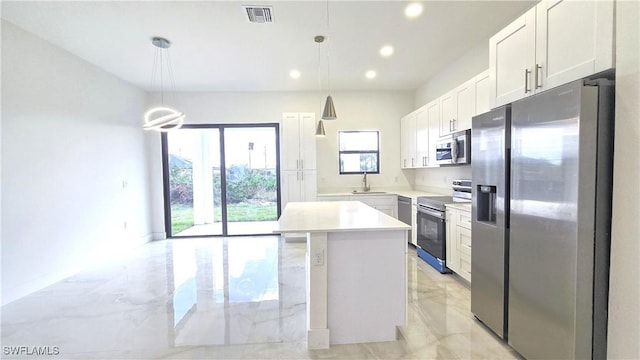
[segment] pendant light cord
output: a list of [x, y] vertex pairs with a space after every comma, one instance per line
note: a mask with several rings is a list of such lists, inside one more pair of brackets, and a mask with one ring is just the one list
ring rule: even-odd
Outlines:
[[[327, 86], [328, 94], [330, 94], [330, 64], [329, 57], [330, 47], [330, 43], [331, 39], [327, 45], [327, 53], [326, 51], [327, 57]], [[326, 4], [327, 32], [327, 36], [329, 39], [331, 38], [330, 28], [329, 11], [329, 0], [327, 0]]]
[[[153, 64], [151, 78], [151, 91], [153, 92], [159, 81], [159, 87], [161, 103], [164, 106], [164, 94], [165, 90], [170, 92], [171, 102], [176, 103], [176, 88], [174, 75], [171, 62], [169, 49], [157, 47], [154, 54]], [[164, 78], [166, 71], [168, 79], [167, 89], [165, 89]], [[163, 53], [167, 53], [164, 56]]]
[[163, 54], [161, 48], [160, 51], [160, 67], [159, 65], [160, 71], [160, 84], [161, 100], [161, 104], [165, 105], [164, 104], [164, 94], [163, 69]]
[[154, 54], [153, 67], [152, 65], [151, 88], [150, 86], [151, 92], [153, 92], [157, 79], [156, 80], [157, 74], [158, 59], [159, 55], [160, 49], [156, 47]]
[[177, 104], [176, 97], [176, 90], [175, 81], [171, 64], [170, 54], [169, 49], [166, 49], [167, 65], [167, 70], [169, 77], [172, 94], [171, 92], [172, 99], [172, 103]]

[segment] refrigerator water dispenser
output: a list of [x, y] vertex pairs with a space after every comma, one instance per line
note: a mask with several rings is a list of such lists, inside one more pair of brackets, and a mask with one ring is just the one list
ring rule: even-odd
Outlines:
[[496, 186], [484, 185], [477, 185], [477, 221], [482, 222], [493, 224], [496, 225]]

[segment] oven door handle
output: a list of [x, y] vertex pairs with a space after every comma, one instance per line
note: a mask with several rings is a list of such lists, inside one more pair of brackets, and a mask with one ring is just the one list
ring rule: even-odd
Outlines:
[[444, 216], [441, 212], [437, 211], [430, 210], [420, 206], [418, 206], [417, 209], [418, 212], [426, 214], [432, 216], [436, 217], [436, 218], [444, 220]]

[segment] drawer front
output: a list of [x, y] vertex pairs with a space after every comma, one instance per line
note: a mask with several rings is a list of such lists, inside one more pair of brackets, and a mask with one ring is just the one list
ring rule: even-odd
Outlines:
[[471, 214], [470, 212], [462, 211], [458, 211], [457, 224], [459, 226], [470, 230], [471, 228]]
[[471, 230], [458, 226], [457, 230], [458, 234], [458, 249], [460, 253], [466, 255], [470, 257], [471, 255]]
[[458, 274], [466, 280], [470, 282], [471, 282], [471, 261], [470, 257], [469, 257], [462, 255], [460, 259], [460, 270]]

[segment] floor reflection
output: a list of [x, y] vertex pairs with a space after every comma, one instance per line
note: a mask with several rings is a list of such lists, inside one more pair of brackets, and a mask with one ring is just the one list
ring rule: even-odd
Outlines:
[[441, 274], [416, 257], [414, 248], [410, 248], [408, 259], [408, 324], [400, 329], [401, 337], [398, 341], [363, 344], [337, 345], [325, 350], [306, 350], [305, 243], [287, 243], [276, 237], [232, 237], [234, 238], [179, 239], [150, 243], [111, 263], [88, 270], [2, 307], [1, 339], [3, 346], [59, 346], [61, 358], [131, 359], [172, 358], [319, 359], [369, 358], [420, 359], [518, 358], [516, 354], [475, 320], [470, 312], [469, 288], [458, 277]]
[[[202, 241], [173, 241], [167, 253], [167, 276], [168, 287], [173, 289], [171, 326], [173, 327], [174, 346], [199, 345], [241, 344], [260, 342], [281, 342], [285, 333], [282, 327], [283, 305], [281, 301], [280, 279], [282, 268], [280, 261], [282, 257], [279, 238], [273, 237], [252, 237], [250, 238], [230, 238], [208, 239], [206, 243]], [[304, 327], [294, 327], [301, 331], [297, 334], [289, 333], [289, 337], [304, 338]], [[267, 311], [271, 311], [271, 318], [262, 318]], [[297, 315], [300, 321], [304, 321], [304, 317]]]

